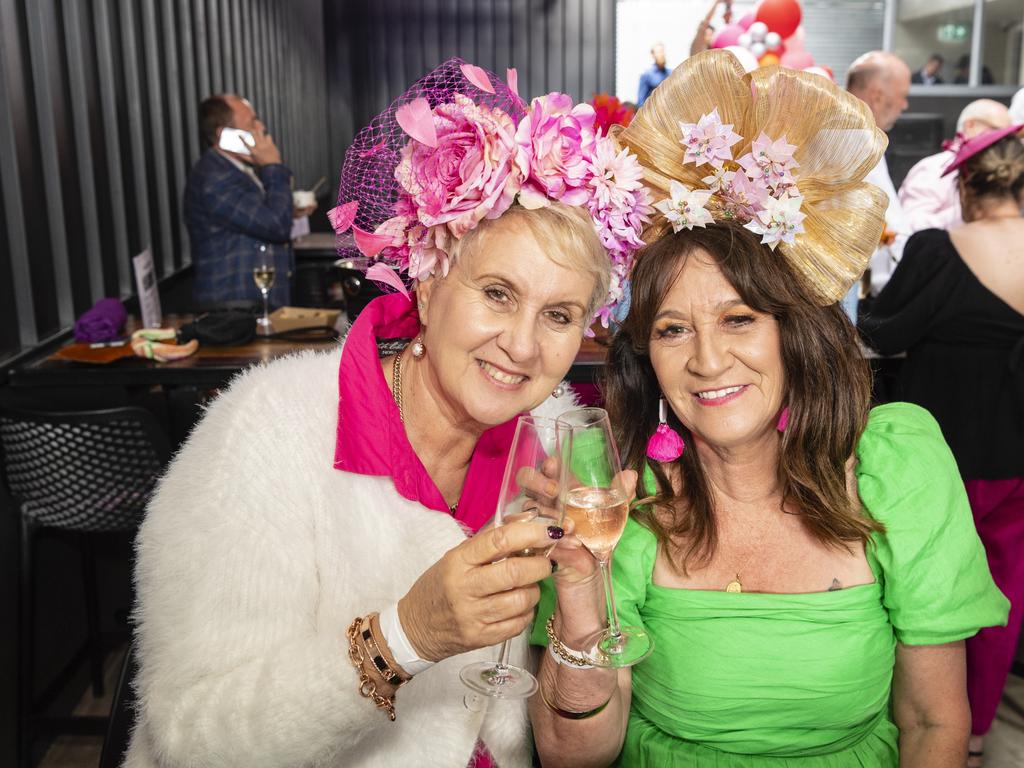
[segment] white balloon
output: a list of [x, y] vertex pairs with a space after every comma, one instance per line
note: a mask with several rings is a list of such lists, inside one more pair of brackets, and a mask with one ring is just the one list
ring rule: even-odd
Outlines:
[[736, 45], [726, 47], [724, 50], [730, 51], [739, 61], [744, 68], [746, 72], [750, 72], [758, 68], [759, 64], [756, 58], [748, 48]]
[[751, 44], [749, 49], [755, 58], [760, 59], [767, 51], [765, 44], [762, 42], [755, 42]]
[[748, 32], [744, 32], [737, 38], [737, 44], [742, 47], [749, 48], [753, 42], [751, 36]]
[[752, 24], [748, 29], [751, 37], [755, 42], [763, 41], [770, 30], [765, 23], [757, 21]]
[[770, 51], [775, 51], [781, 46], [782, 40], [781, 36], [775, 32], [768, 32], [764, 39], [765, 47]]

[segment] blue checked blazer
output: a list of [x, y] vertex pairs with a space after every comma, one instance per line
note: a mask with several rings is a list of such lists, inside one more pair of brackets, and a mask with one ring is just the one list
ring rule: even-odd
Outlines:
[[294, 267], [290, 238], [293, 210], [290, 170], [283, 164], [268, 165], [256, 169], [264, 187], [263, 192], [251, 179], [215, 150], [207, 149], [190, 172], [185, 191], [184, 208], [195, 272], [194, 299], [198, 305], [208, 306], [227, 301], [261, 301], [252, 274], [253, 267], [269, 259], [276, 267], [275, 283], [269, 299], [273, 306], [287, 305], [290, 300], [290, 275]]

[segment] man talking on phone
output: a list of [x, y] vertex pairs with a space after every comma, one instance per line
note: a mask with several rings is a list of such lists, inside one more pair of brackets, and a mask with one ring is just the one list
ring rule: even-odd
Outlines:
[[200, 131], [207, 148], [191, 171], [185, 189], [185, 219], [189, 233], [195, 273], [194, 299], [199, 308], [213, 308], [258, 302], [260, 295], [253, 278], [253, 268], [271, 264], [276, 271], [270, 297], [272, 306], [289, 304], [293, 261], [290, 239], [293, 216], [306, 215], [313, 209], [293, 210], [292, 173], [283, 163], [280, 152], [250, 103], [235, 94], [223, 94], [204, 99], [199, 108]]

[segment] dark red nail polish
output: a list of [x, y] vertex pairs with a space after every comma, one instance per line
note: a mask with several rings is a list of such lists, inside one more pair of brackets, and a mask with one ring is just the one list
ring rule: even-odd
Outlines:
[[564, 531], [560, 526], [551, 525], [553, 526], [548, 526], [547, 531], [549, 537], [554, 540], [560, 540], [564, 535]]

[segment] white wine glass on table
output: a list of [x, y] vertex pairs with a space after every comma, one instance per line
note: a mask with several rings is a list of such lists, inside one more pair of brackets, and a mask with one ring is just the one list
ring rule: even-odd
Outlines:
[[257, 319], [257, 323], [262, 333], [269, 333], [271, 327], [271, 323], [269, 315], [269, 294], [275, 282], [275, 266], [271, 263], [261, 263], [253, 268], [253, 279], [262, 296], [263, 304], [263, 315]]
[[[562, 518], [558, 495], [559, 453], [555, 419], [520, 415], [502, 479], [494, 521], [495, 527], [521, 521], [537, 521], [560, 526]], [[477, 662], [464, 667], [460, 674], [463, 683], [476, 693], [491, 697], [509, 699], [530, 697], [537, 689], [537, 681], [529, 672], [508, 663], [510, 643], [507, 639], [502, 643], [497, 662]], [[547, 555], [554, 545], [541, 550], [521, 552], [519, 556]]]
[[632, 666], [646, 658], [653, 649], [653, 640], [642, 627], [622, 627], [618, 619], [611, 574], [612, 553], [622, 535], [628, 518], [630, 498], [624, 485], [619, 455], [607, 412], [600, 408], [581, 408], [563, 414], [557, 421], [561, 453], [560, 492], [565, 516], [574, 522], [574, 533], [597, 560], [602, 576], [605, 593], [608, 627], [587, 640], [585, 651], [595, 666], [619, 668]]

